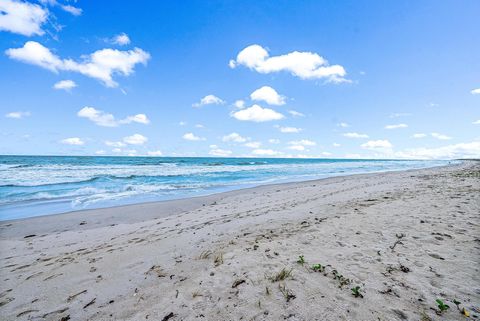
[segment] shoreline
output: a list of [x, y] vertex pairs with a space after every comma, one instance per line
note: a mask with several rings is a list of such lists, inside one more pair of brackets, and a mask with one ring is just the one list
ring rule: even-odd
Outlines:
[[[110, 211], [131, 212], [135, 211], [138, 206], [140, 210], [143, 206], [149, 208], [162, 204], [166, 204], [171, 205], [172, 208], [176, 208], [179, 204], [176, 203], [194, 203], [196, 207], [201, 203], [204, 198], [206, 203], [210, 198], [214, 198], [216, 196], [228, 195], [231, 193], [236, 193], [258, 188], [274, 186], [280, 186], [292, 184], [299, 184], [313, 182], [320, 182], [324, 180], [346, 177], [381, 174], [386, 173], [391, 173], [415, 171], [437, 168], [439, 169], [457, 166], [467, 163], [476, 162], [477, 160], [464, 159], [464, 160], [457, 159], [451, 161], [460, 162], [455, 164], [440, 165], [436, 165], [429, 167], [398, 170], [391, 170], [375, 172], [359, 173], [332, 176], [321, 178], [317, 178], [295, 181], [277, 182], [237, 188], [232, 187], [232, 189], [210, 193], [203, 195], [183, 197], [156, 201], [149, 201], [130, 204], [109, 206], [96, 208], [74, 210], [58, 213], [47, 214], [35, 216], [3, 220], [0, 220], [0, 227], [4, 224], [8, 224], [14, 222], [33, 220], [42, 218], [53, 217], [64, 215], [87, 214], [91, 214], [98, 211]], [[179, 211], [188, 209], [190, 206], [184, 208], [180, 206]], [[170, 215], [175, 215], [175, 213], [171, 213]]]
[[[37, 217], [0, 223], [0, 278], [0, 320], [122, 320], [291, 320], [361, 321], [370, 320], [394, 321], [413, 320], [466, 320], [452, 301], [458, 299], [474, 320], [480, 318], [480, 251], [478, 245], [480, 230], [480, 163], [466, 161], [460, 164], [422, 169], [342, 176], [301, 182], [267, 185], [196, 198], [133, 205]], [[451, 309], [438, 316], [435, 299], [442, 299]], [[355, 296], [350, 289], [357, 286], [363, 297]], [[321, 271], [313, 269], [321, 264]]]

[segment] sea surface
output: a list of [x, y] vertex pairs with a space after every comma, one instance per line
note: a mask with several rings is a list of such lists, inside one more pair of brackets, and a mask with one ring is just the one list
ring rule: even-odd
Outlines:
[[175, 199], [203, 195], [266, 184], [298, 181], [344, 175], [421, 168], [444, 165], [450, 161], [367, 160], [339, 159], [220, 158], [141, 157], [94, 157], [52, 156], [0, 156], [0, 220], [15, 219], [87, 209], [107, 207], [145, 202]]

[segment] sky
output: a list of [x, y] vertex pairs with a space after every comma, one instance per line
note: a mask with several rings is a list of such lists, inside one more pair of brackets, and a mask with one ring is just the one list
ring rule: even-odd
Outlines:
[[480, 0], [450, 1], [181, 1], [72, 1], [50, 0], [32, 1], [0, 0], [0, 155], [39, 155], [182, 156], [443, 159], [480, 157]]

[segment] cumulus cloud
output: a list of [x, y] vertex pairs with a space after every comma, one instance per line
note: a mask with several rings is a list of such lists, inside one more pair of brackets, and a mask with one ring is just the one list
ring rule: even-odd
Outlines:
[[480, 88], [475, 89], [471, 90], [471, 94], [477, 95], [475, 94], [480, 94]]
[[232, 69], [241, 64], [248, 68], [264, 74], [285, 71], [290, 73], [294, 76], [304, 79], [325, 79], [331, 82], [341, 82], [348, 81], [344, 78], [347, 73], [342, 65], [330, 65], [327, 60], [316, 53], [310, 52], [303, 52], [295, 51], [284, 55], [274, 56], [271, 57], [266, 49], [259, 45], [255, 44], [247, 47], [239, 52], [235, 60], [231, 60], [229, 65]]
[[54, 84], [53, 88], [57, 90], [62, 90], [69, 91], [74, 88], [78, 86], [77, 85], [74, 81], [70, 80], [61, 80]]
[[10, 0], [2, 0], [0, 3], [0, 31], [6, 31], [27, 36], [42, 35], [45, 33], [41, 26], [47, 21], [48, 15], [48, 10], [45, 9], [38, 5], [27, 2]]
[[83, 107], [77, 114], [79, 117], [86, 118], [93, 122], [97, 125], [105, 127], [116, 127], [122, 124], [128, 124], [134, 122], [143, 124], [147, 124], [150, 122], [148, 118], [145, 114], [140, 114], [129, 116], [124, 119], [120, 120], [116, 120], [114, 116], [101, 110], [98, 110], [92, 107]]
[[198, 136], [197, 136], [190, 132], [191, 133], [186, 133], [182, 136], [183, 138], [183, 139], [191, 141], [203, 141], [206, 139]]
[[296, 141], [291, 141], [287, 144], [294, 145], [311, 146], [316, 146], [316, 142], [310, 140], [304, 139]]
[[130, 44], [131, 41], [129, 37], [126, 33], [122, 33], [113, 37], [112, 42], [115, 44], [123, 46], [126, 45]]
[[402, 124], [397, 124], [387, 125], [383, 128], [388, 129], [390, 130], [393, 129], [407, 128], [408, 126], [407, 124], [401, 123]]
[[433, 132], [435, 133], [431, 133], [431, 136], [434, 138], [441, 140], [448, 140], [452, 139], [452, 138], [448, 136], [443, 134], [437, 133]]
[[476, 125], [480, 125], [480, 119], [478, 120], [473, 122], [472, 124]]
[[17, 111], [15, 112], [10, 112], [6, 114], [5, 113], [5, 117], [15, 119], [19, 119], [30, 116], [31, 114], [30, 112], [22, 111]]
[[121, 142], [117, 141], [119, 142], [108, 141], [108, 140], [104, 142], [105, 144], [106, 145], [112, 147], [125, 147], [126, 145], [125, 143]]
[[68, 138], [61, 140], [62, 145], [63, 144], [72, 145], [78, 145], [76, 146], [84, 145], [84, 141], [77, 137], [70, 137], [72, 138]]
[[279, 144], [280, 142], [280, 140], [278, 139], [269, 139], [268, 142], [272, 144]]
[[338, 127], [345, 128], [350, 127], [350, 126], [349, 124], [344, 122], [341, 122], [337, 124]]
[[371, 140], [373, 141], [369, 141], [361, 145], [362, 148], [367, 149], [375, 150], [376, 149], [390, 149], [394, 146], [387, 140]]
[[250, 97], [252, 100], [259, 101], [264, 101], [270, 105], [284, 105], [286, 97], [277, 93], [277, 91], [271, 87], [267, 86], [264, 86], [260, 88], [251, 93]]
[[235, 132], [234, 132], [230, 134], [222, 137], [222, 141], [225, 142], [245, 143], [248, 139], [242, 136]]
[[342, 145], [338, 143], [333, 143], [332, 146], [335, 147], [339, 147]]
[[480, 158], [480, 141], [474, 141], [476, 142], [462, 143], [434, 148], [421, 148], [409, 149], [402, 151], [397, 152], [393, 155], [398, 158], [417, 159], [446, 159], [469, 158]]
[[427, 134], [421, 133], [417, 133], [413, 135], [412, 134], [412, 138], [417, 138], [415, 139], [423, 138], [427, 137]]
[[104, 155], [107, 153], [103, 150], [98, 150], [94, 153], [97, 155]]
[[368, 138], [370, 137], [366, 134], [362, 134], [354, 132], [350, 132], [348, 133], [344, 133], [343, 136], [349, 138]]
[[61, 7], [64, 11], [68, 12], [73, 15], [76, 16], [80, 16], [82, 14], [83, 10], [80, 8], [69, 5], [61, 5]]
[[148, 138], [140, 134], [133, 134], [135, 135], [125, 137], [123, 138], [123, 142], [127, 144], [134, 145], [141, 145], [145, 144], [148, 140]]
[[60, 3], [56, 0], [40, 0], [41, 3], [45, 5], [56, 6], [60, 7], [63, 10], [75, 16], [79, 16], [81, 15], [83, 11], [81, 8], [75, 7], [71, 5], [65, 5]]
[[231, 155], [232, 153], [232, 151], [228, 150], [226, 150], [218, 148], [214, 148], [209, 151], [209, 155], [219, 157], [227, 157]]
[[257, 149], [261, 147], [261, 142], [256, 142], [257, 141], [253, 142], [249, 142], [244, 144], [245, 147]]
[[306, 150], [306, 146], [315, 146], [316, 144], [316, 142], [310, 140], [304, 139], [301, 140], [288, 142], [289, 145], [288, 149], [299, 151], [304, 151]]
[[162, 156], [162, 152], [159, 150], [155, 150], [157, 151], [147, 151], [147, 155], [150, 156]]
[[277, 126], [280, 132], [285, 133], [298, 133], [302, 131], [303, 130], [302, 128], [290, 127], [286, 126], [286, 127]]
[[288, 113], [293, 116], [296, 117], [303, 117], [306, 116], [302, 113], [294, 110], [289, 110]]
[[281, 152], [270, 149], [256, 149], [251, 152], [253, 155], [260, 156], [278, 156], [282, 154]]
[[263, 122], [283, 119], [284, 115], [273, 110], [268, 108], [263, 108], [256, 104], [248, 108], [232, 113], [231, 116], [237, 119], [237, 120], [244, 121]]
[[118, 83], [113, 80], [113, 76], [119, 74], [124, 76], [128, 76], [132, 74], [136, 65], [141, 64], [145, 65], [150, 58], [150, 54], [139, 48], [134, 48], [133, 50], [123, 51], [112, 49], [104, 49], [98, 50], [91, 54], [84, 56], [80, 62], [69, 59], [63, 59], [61, 58], [39, 43], [34, 41], [27, 41], [22, 48], [10, 48], [5, 51], [6, 55], [12, 59], [38, 66], [56, 73], [63, 71], [77, 72], [84, 75], [98, 80], [108, 87], [117, 87]]
[[245, 107], [245, 103], [244, 100], [236, 100], [234, 104], [235, 107], [241, 109]]
[[196, 108], [206, 105], [214, 104], [217, 105], [224, 104], [225, 102], [225, 101], [218, 97], [214, 95], [210, 94], [202, 98], [199, 102], [192, 104], [193, 107], [198, 107]]
[[301, 145], [292, 145], [286, 148], [298, 151], [304, 151], [306, 149], [305, 146]]

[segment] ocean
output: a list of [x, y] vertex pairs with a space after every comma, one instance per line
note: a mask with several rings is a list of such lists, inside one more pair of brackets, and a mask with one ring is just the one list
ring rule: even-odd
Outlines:
[[81, 210], [146, 202], [168, 200], [203, 195], [266, 184], [298, 181], [353, 174], [412, 169], [444, 165], [452, 161], [373, 160], [337, 159], [300, 159], [254, 158], [127, 157], [24, 156], [0, 156], [0, 221]]

